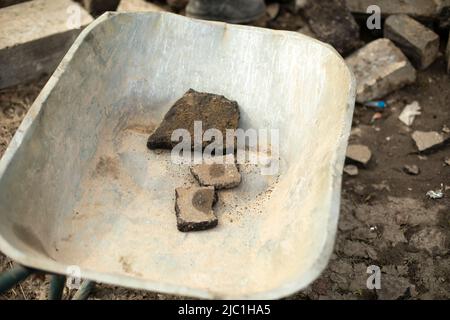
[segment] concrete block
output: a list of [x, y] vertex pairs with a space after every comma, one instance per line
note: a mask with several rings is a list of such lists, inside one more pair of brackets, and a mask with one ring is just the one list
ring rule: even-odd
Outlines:
[[52, 74], [81, 30], [75, 28], [68, 23], [73, 13], [69, 8], [79, 8], [81, 26], [85, 26], [92, 21], [92, 17], [78, 4], [69, 0], [35, 0], [4, 8], [0, 12], [0, 67], [0, 89], [35, 79], [45, 74]]
[[416, 71], [402, 51], [393, 44], [391, 40], [383, 38], [371, 42], [350, 56], [346, 59], [347, 65], [351, 68], [355, 75], [357, 83], [357, 102], [362, 103], [372, 100], [381, 98], [407, 84], [412, 83], [416, 80]]
[[386, 19], [384, 27], [384, 37], [393, 41], [405, 54], [417, 68], [424, 69], [433, 63], [437, 57], [439, 50], [439, 36], [434, 32], [420, 23], [406, 15], [392, 15]]

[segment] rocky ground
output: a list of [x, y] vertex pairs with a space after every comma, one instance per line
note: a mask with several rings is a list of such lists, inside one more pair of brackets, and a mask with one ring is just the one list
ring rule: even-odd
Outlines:
[[[450, 158], [450, 146], [446, 144], [426, 153], [419, 154], [411, 136], [414, 130], [431, 131], [446, 134], [450, 124], [450, 77], [445, 73], [446, 63], [443, 56], [444, 46], [443, 41], [440, 56], [429, 68], [418, 72], [416, 82], [385, 97], [388, 107], [383, 111], [356, 105], [350, 144], [366, 145], [373, 155], [366, 166], [359, 165], [358, 174], [353, 176], [344, 173], [340, 220], [335, 249], [327, 270], [309, 287], [287, 299], [450, 299], [450, 166], [444, 162]], [[21, 120], [46, 81], [42, 80], [0, 91], [0, 156], [5, 149]], [[132, 290], [99, 284], [92, 295], [91, 299], [163, 299], [184, 298]], [[33, 277], [2, 296], [0, 299], [42, 299], [46, 297], [48, 279], [44, 277]], [[279, 29], [297, 30], [304, 27], [304, 20], [282, 8], [276, 19], [263, 19], [258, 25]], [[397, 118], [405, 106], [417, 100], [423, 112], [417, 117], [409, 128]], [[381, 270], [381, 290], [367, 289], [366, 282], [368, 277], [367, 268], [372, 265], [378, 266]], [[425, 194], [430, 190], [440, 189], [442, 184], [443, 195], [442, 199], [431, 199]], [[0, 271], [9, 269], [12, 261], [0, 254]], [[367, 33], [362, 36], [364, 40], [373, 38], [374, 34]]]

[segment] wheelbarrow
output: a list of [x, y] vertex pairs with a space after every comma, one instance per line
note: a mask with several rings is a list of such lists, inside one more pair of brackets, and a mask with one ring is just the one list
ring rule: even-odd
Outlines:
[[[38, 270], [65, 277], [78, 267], [83, 279], [126, 287], [201, 298], [217, 298], [272, 299], [287, 296], [309, 285], [325, 268], [332, 252], [338, 222], [342, 171], [355, 101], [355, 81], [344, 61], [332, 47], [298, 33], [196, 20], [168, 13], [105, 13], [82, 32], [36, 100], [17, 131], [0, 163], [0, 250], [27, 270]], [[241, 110], [241, 128], [279, 129], [279, 171], [276, 177], [244, 172], [240, 187], [220, 193], [221, 204], [217, 211], [220, 223], [217, 228], [202, 232], [182, 233], [177, 230], [174, 209], [174, 189], [190, 180], [188, 167], [171, 163], [169, 154], [146, 149], [146, 141], [172, 104], [189, 89], [223, 95], [238, 102]]]

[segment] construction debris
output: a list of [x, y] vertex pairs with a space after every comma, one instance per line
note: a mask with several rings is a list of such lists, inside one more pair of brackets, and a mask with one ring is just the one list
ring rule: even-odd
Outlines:
[[443, 184], [441, 184], [441, 188], [436, 190], [429, 190], [425, 195], [431, 199], [439, 199], [443, 198], [444, 194], [444, 188]]
[[[83, 27], [93, 21], [92, 17], [78, 4], [69, 0], [34, 0], [7, 7], [0, 10], [0, 88], [4, 88], [36, 79], [44, 75], [53, 73], [67, 51]], [[68, 21], [68, 8], [78, 8], [80, 13], [80, 25]]]
[[184, 232], [206, 230], [217, 226], [218, 220], [212, 209], [213, 206], [217, 200], [214, 188], [212, 187], [201, 187], [194, 186], [187, 188], [176, 188], [176, 203], [175, 207], [177, 220], [177, 226], [178, 230]]
[[439, 133], [434, 131], [428, 132], [418, 131], [414, 131], [412, 135], [412, 139], [415, 141], [418, 151], [421, 152], [428, 150], [437, 146], [443, 143], [444, 139], [443, 135]]
[[357, 102], [364, 103], [367, 101], [379, 99], [392, 92], [408, 84], [413, 83], [416, 79], [416, 71], [407, 58], [390, 40], [382, 38], [371, 42], [356, 52], [346, 59], [347, 64], [354, 72], [357, 82]]
[[416, 165], [404, 165], [403, 169], [405, 173], [412, 175], [416, 175], [420, 174], [420, 170], [418, 166]]
[[404, 124], [408, 126], [412, 125], [413, 122], [416, 116], [421, 114], [421, 108], [418, 102], [414, 101], [406, 106], [405, 107], [399, 116], [399, 120], [403, 122]]
[[372, 155], [372, 154], [370, 150], [367, 146], [363, 145], [353, 144], [355, 145], [349, 145], [347, 149], [346, 156], [349, 160], [363, 165], [366, 166], [370, 160]]
[[[174, 104], [166, 114], [161, 124], [149, 138], [147, 145], [149, 149], [170, 149], [180, 141], [172, 141], [171, 137], [173, 132], [178, 129], [186, 129], [190, 135], [192, 149], [197, 144], [202, 143], [202, 149], [213, 141], [217, 144], [220, 143], [212, 137], [210, 140], [204, 139], [198, 143], [194, 140], [203, 138], [204, 132], [210, 129], [214, 129], [222, 134], [224, 148], [227, 148], [226, 143], [232, 147], [236, 147], [234, 141], [226, 141], [226, 129], [236, 130], [238, 128], [240, 115], [239, 108], [237, 103], [219, 95], [206, 93], [201, 93], [194, 90], [190, 89]], [[201, 125], [200, 132], [196, 134], [198, 137], [194, 134], [194, 121]]]
[[358, 167], [355, 165], [345, 165], [344, 168], [344, 172], [350, 176], [357, 176], [359, 172]]
[[207, 163], [192, 166], [190, 171], [202, 186], [213, 186], [216, 190], [233, 188], [239, 185], [241, 181], [241, 176], [235, 163], [235, 158], [233, 154], [231, 154], [224, 156], [215, 156]]
[[387, 18], [384, 27], [384, 37], [393, 41], [405, 54], [417, 68], [424, 69], [431, 65], [437, 57], [439, 50], [439, 36], [434, 32], [410, 17], [406, 15], [392, 15]]
[[302, 11], [311, 29], [319, 40], [329, 43], [342, 55], [349, 53], [360, 46], [360, 33], [359, 26], [343, 1], [339, 0], [308, 0], [304, 6], [302, 6]]

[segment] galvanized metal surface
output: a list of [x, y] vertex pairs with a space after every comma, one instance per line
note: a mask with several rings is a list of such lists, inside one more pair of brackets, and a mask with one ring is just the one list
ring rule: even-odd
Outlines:
[[[341, 175], [355, 98], [354, 79], [341, 57], [330, 47], [301, 34], [194, 20], [167, 13], [120, 14], [106, 13], [84, 30], [39, 96], [14, 137], [0, 164], [0, 250], [19, 263], [51, 272], [69, 274], [69, 265], [78, 265], [84, 278], [123, 286], [205, 298], [280, 298], [305, 287], [322, 272], [332, 251], [338, 221]], [[239, 102], [242, 114], [241, 127], [279, 129], [281, 166], [278, 176], [262, 176], [256, 166], [242, 165], [243, 181], [239, 188], [221, 192], [218, 206], [219, 226], [212, 230], [196, 233], [177, 232], [174, 208], [174, 188], [193, 182], [188, 167], [172, 164], [169, 152], [157, 153], [146, 149], [146, 139], [174, 101], [190, 88], [224, 95]]]

